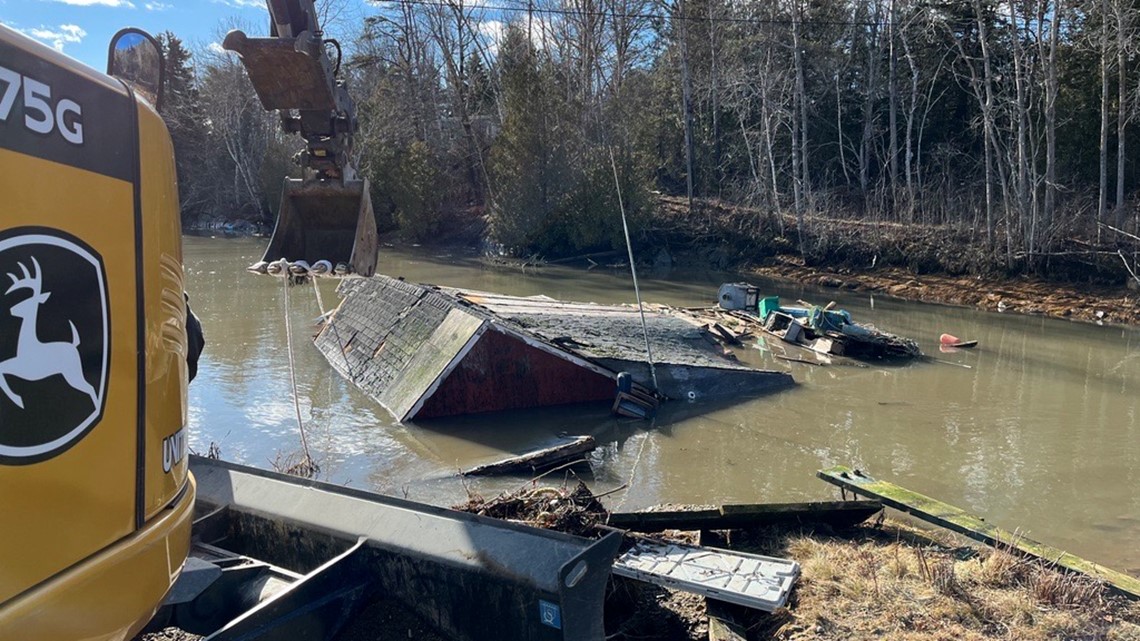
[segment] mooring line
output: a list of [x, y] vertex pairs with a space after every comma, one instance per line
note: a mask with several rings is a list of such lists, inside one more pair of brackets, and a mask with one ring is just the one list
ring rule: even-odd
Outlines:
[[303, 424], [299, 402], [299, 396], [297, 391], [295, 359], [292, 338], [289, 301], [289, 277], [282, 278], [285, 325], [292, 394], [298, 430], [306, 463], [311, 466], [313, 462], [309, 448]]
[[650, 436], [650, 431], [645, 431], [639, 447], [638, 453], [630, 472], [628, 480], [625, 484], [626, 491], [623, 495], [616, 507], [607, 514], [606, 522], [609, 523], [609, 514], [620, 511], [633, 488], [633, 482], [644, 451], [645, 445]]
[[318, 279], [314, 277], [310, 277], [315, 293], [319, 311], [322, 318], [326, 313], [318, 283]]
[[623, 227], [624, 234], [635, 292], [643, 333], [647, 358], [655, 393], [659, 390], [658, 380], [656, 374], [642, 301], [640, 296], [639, 287], [634, 258], [623, 201], [621, 187], [612, 146], [607, 146], [615, 181], [615, 185]]

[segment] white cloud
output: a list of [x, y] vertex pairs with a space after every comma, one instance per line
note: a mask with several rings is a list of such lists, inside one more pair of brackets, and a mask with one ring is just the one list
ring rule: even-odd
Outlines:
[[478, 32], [485, 41], [485, 45], [492, 57], [497, 56], [499, 47], [506, 30], [506, 24], [498, 20], [486, 20], [479, 23], [478, 28]]
[[501, 40], [506, 29], [505, 23], [498, 20], [488, 20], [481, 22], [478, 26], [478, 32], [494, 41]]
[[265, 0], [213, 0], [213, 2], [222, 4], [233, 8], [244, 9], [256, 9], [267, 10]]
[[73, 6], [80, 6], [84, 7], [91, 6], [102, 6], [116, 8], [129, 8], [133, 9], [136, 6], [128, 0], [48, 0], [48, 1], [60, 3]]
[[229, 53], [224, 49], [220, 43], [216, 42], [210, 42], [207, 46], [207, 50], [212, 53], [217, 54], [225, 54]]
[[75, 24], [64, 24], [57, 27], [42, 26], [21, 31], [25, 34], [49, 44], [58, 51], [62, 52], [66, 44], [79, 44], [87, 34], [85, 30]]
[[145, 9], [149, 11], [163, 11], [168, 9], [173, 8], [173, 5], [157, 1], [152, 2], [146, 2], [144, 5]]

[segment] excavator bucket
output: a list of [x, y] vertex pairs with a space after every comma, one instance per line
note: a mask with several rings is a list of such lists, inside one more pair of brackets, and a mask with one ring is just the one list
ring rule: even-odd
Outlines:
[[302, 260], [313, 266], [324, 259], [338, 268], [338, 275], [349, 273], [367, 277], [375, 273], [378, 255], [378, 239], [367, 179], [346, 182], [342, 185], [334, 182], [306, 182], [287, 178], [284, 182], [278, 219], [264, 258], [268, 262], [284, 259], [290, 263]]
[[326, 58], [312, 48], [323, 45], [311, 43], [309, 38], [250, 38], [240, 31], [230, 31], [223, 41], [223, 47], [238, 54], [247, 71], [251, 82], [265, 110], [277, 110], [288, 109], [333, 111], [336, 107], [335, 88], [332, 71]]

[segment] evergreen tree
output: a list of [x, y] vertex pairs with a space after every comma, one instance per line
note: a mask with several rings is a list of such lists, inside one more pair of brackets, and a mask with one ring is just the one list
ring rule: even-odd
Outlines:
[[521, 27], [512, 24], [508, 28], [500, 49], [498, 63], [502, 97], [503, 125], [492, 153], [491, 164], [495, 198], [490, 213], [491, 237], [509, 251], [534, 251], [541, 244], [557, 244], [559, 239], [553, 237], [562, 200], [567, 190], [569, 176], [568, 157], [570, 132], [560, 126], [566, 123], [549, 64], [541, 64], [537, 52]]
[[214, 204], [212, 195], [214, 190], [211, 184], [208, 132], [204, 122], [196, 81], [192, 55], [180, 38], [168, 30], [157, 37], [163, 51], [165, 66], [165, 83], [162, 116], [170, 133], [174, 148], [183, 222], [187, 224], [203, 215], [209, 215]]

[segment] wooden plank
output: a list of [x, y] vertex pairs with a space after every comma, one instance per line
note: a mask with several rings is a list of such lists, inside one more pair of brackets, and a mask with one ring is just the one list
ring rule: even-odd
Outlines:
[[[738, 623], [732, 612], [733, 606], [706, 596], [705, 603], [709, 641], [747, 641], [746, 628]], [[708, 531], [700, 531], [698, 535], [698, 545], [708, 547], [716, 547], [724, 545], [719, 536], [714, 535]]]
[[804, 364], [810, 365], [821, 366], [825, 366], [826, 364], [821, 362], [808, 360], [794, 357], [790, 357], [785, 355], [775, 355], [775, 358], [782, 360]]
[[708, 641], [747, 641], [746, 628], [735, 621], [725, 604], [715, 600], [706, 598], [706, 613], [708, 620]]
[[1134, 578], [1013, 532], [1006, 531], [956, 507], [885, 481], [876, 480], [860, 471], [840, 466], [816, 472], [820, 479], [861, 495], [879, 500], [885, 505], [910, 514], [920, 519], [953, 531], [990, 546], [1008, 550], [1032, 558], [1039, 559], [1060, 569], [1085, 575], [1104, 582], [1110, 587], [1130, 598], [1140, 599], [1140, 579]]
[[711, 327], [715, 332], [720, 337], [728, 344], [731, 346], [741, 346], [742, 342], [731, 332], [723, 327], [720, 323], [714, 322]]
[[831, 527], [849, 527], [864, 521], [882, 509], [882, 504], [877, 501], [832, 501], [824, 502], [753, 504], [724, 505], [714, 509], [612, 513], [608, 524], [615, 527], [642, 532], [656, 532], [668, 529], [689, 530], [706, 530], [752, 528], [768, 526], [811, 525], [827, 525]]
[[458, 292], [457, 296], [467, 302], [480, 305], [498, 313], [506, 314], [523, 312], [556, 314], [561, 313], [624, 314], [638, 313], [637, 308], [629, 305], [610, 305], [557, 300], [546, 297], [541, 298], [529, 297], [515, 297], [491, 294], [474, 294]]
[[591, 451], [596, 448], [596, 441], [592, 436], [587, 435], [576, 437], [570, 441], [537, 450], [521, 455], [507, 458], [462, 472], [463, 476], [503, 474], [517, 472], [531, 473], [537, 470], [544, 469]]

